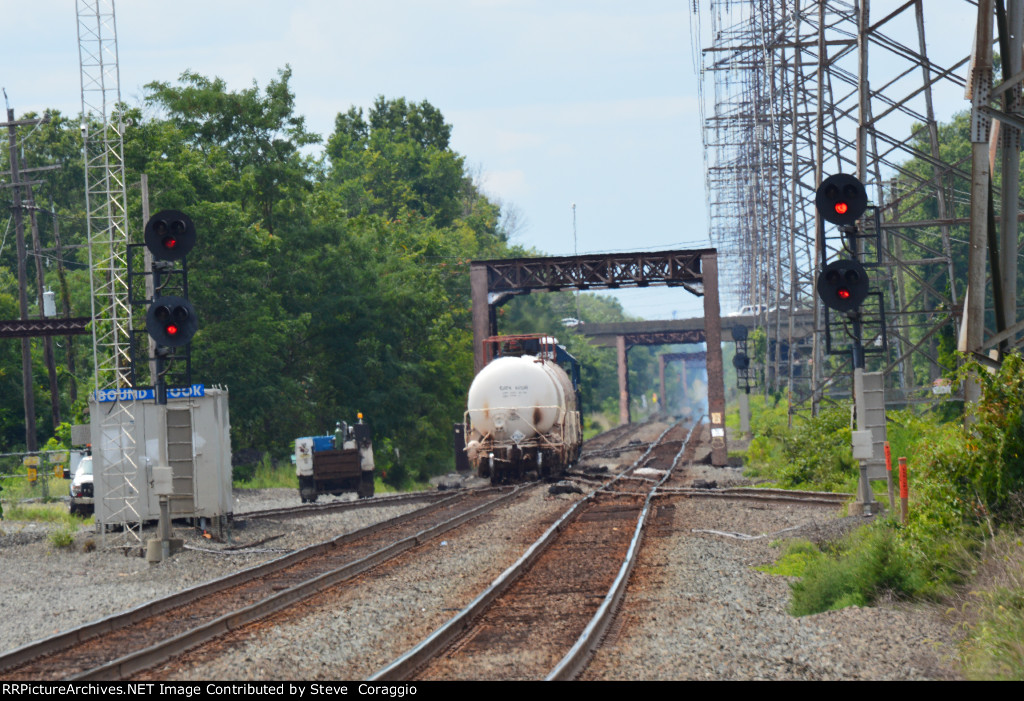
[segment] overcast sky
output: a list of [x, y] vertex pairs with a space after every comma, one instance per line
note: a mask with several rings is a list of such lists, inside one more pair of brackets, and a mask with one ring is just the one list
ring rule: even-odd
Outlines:
[[[224, 79], [232, 90], [265, 84], [290, 63], [297, 108], [311, 130], [328, 137], [337, 114], [357, 105], [367, 109], [377, 95], [433, 103], [453, 126], [452, 144], [480, 176], [485, 192], [516, 210], [522, 224], [515, 242], [552, 254], [707, 247], [702, 148], [689, 0], [433, 0], [429, 2], [409, 0], [181, 0], [158, 2], [119, 0], [116, 4], [121, 92], [127, 102], [140, 104], [146, 82], [175, 81], [185, 69]], [[0, 81], [16, 114], [53, 107], [74, 115], [82, 109], [75, 0], [0, 0], [5, 26]], [[653, 319], [701, 315], [701, 301], [677, 287], [618, 292], [628, 313]], [[724, 312], [735, 306], [735, 300], [723, 300]]]

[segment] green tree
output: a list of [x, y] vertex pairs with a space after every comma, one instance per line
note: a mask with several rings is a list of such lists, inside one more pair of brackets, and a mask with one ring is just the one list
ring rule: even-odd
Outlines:
[[468, 300], [452, 297], [445, 288], [449, 278], [464, 278], [466, 274], [450, 264], [459, 241], [432, 229], [426, 221], [392, 222], [376, 216], [364, 215], [344, 221], [342, 235], [322, 250], [316, 262], [317, 312], [312, 319], [309, 342], [320, 354], [316, 399], [319, 406], [332, 407], [345, 417], [362, 410], [378, 434], [387, 437], [403, 456], [403, 462], [421, 478], [451, 465], [451, 424], [462, 417], [464, 395], [472, 370]]
[[[129, 230], [136, 241], [141, 240], [141, 174], [147, 174], [150, 210], [185, 209], [196, 223], [199, 241], [188, 257], [190, 293], [200, 319], [192, 348], [193, 377], [197, 382], [226, 385], [231, 391], [232, 446], [237, 450], [255, 448], [282, 453], [294, 437], [322, 432], [362, 411], [373, 425], [381, 445], [394, 445], [413, 477], [422, 477], [451, 466], [451, 423], [461, 418], [472, 371], [468, 264], [471, 259], [525, 254], [508, 246], [498, 205], [479, 192], [450, 143], [451, 127], [431, 104], [379, 98], [366, 116], [356, 109], [339, 116], [337, 129], [320, 161], [308, 149], [320, 140], [295, 113], [287, 66], [263, 89], [230, 90], [222, 80], [186, 71], [177, 83], [150, 82], [146, 101], [157, 114], [123, 106]], [[31, 136], [40, 143], [28, 165], [69, 164], [54, 176], [54, 198], [65, 246], [86, 244], [80, 124], [55, 114]], [[0, 404], [0, 441], [9, 447], [21, 443], [20, 353], [9, 343], [0, 352]], [[85, 247], [67, 257], [72, 314], [89, 314], [90, 296]], [[0, 308], [15, 316], [12, 251], [0, 247]], [[78, 379], [92, 375], [87, 343], [80, 343]], [[39, 417], [46, 409], [42, 363], [36, 364]]]
[[353, 108], [337, 117], [334, 133], [327, 142], [327, 152], [331, 165], [329, 176], [352, 213], [364, 212], [378, 214], [390, 219], [401, 218], [403, 211], [426, 217], [437, 227], [448, 227], [463, 213], [467, 204], [472, 204], [472, 184], [464, 170], [464, 159], [450, 148], [451, 125], [445, 123], [440, 111], [425, 100], [419, 103], [409, 103], [403, 98], [388, 100], [379, 95], [365, 117], [362, 108]]
[[[933, 182], [938, 178], [947, 192], [970, 191], [970, 116], [967, 112], [956, 115], [949, 123], [938, 125], [938, 165], [931, 158], [915, 157], [900, 164], [898, 174], [885, 193], [892, 212], [886, 215], [890, 221], [935, 221], [941, 217], [967, 219], [970, 215], [969, 199], [946, 196], [944, 212], [940, 212]], [[939, 260], [947, 251], [940, 226], [916, 226], [910, 234], [893, 230], [889, 237], [891, 247], [899, 245], [903, 259], [935, 260], [915, 267], [913, 274], [903, 276], [908, 307], [913, 310], [904, 326], [912, 342], [917, 343], [933, 324], [936, 316], [950, 311], [941, 301], [941, 297], [950, 295], [949, 267]], [[967, 224], [949, 226], [948, 240], [958, 304], [962, 303], [966, 285], [969, 234]], [[951, 323], [932, 337], [929, 343], [945, 374], [951, 374], [956, 366], [954, 353], [957, 330]], [[926, 125], [916, 124], [912, 127], [911, 148], [918, 153], [931, 154], [930, 132]], [[906, 378], [912, 386], [933, 380], [931, 365], [922, 354], [914, 356], [914, 378]], [[888, 298], [891, 289], [883, 288]], [[986, 307], [992, 309], [991, 297]], [[987, 323], [994, 326], [994, 316]]]
[[294, 96], [288, 84], [292, 74], [291, 67], [278, 71], [279, 78], [268, 83], [262, 95], [255, 80], [250, 89], [239, 92], [227, 92], [225, 82], [218, 78], [210, 79], [188, 70], [180, 76], [180, 86], [158, 81], [148, 84], [147, 102], [163, 109], [192, 146], [207, 154], [216, 149], [222, 149], [235, 172], [243, 206], [256, 208], [266, 229], [273, 232], [277, 221], [286, 215], [280, 211], [287, 204], [293, 213], [311, 186], [312, 161], [301, 153], [301, 148], [320, 142], [320, 136], [306, 131], [304, 117], [294, 114]]

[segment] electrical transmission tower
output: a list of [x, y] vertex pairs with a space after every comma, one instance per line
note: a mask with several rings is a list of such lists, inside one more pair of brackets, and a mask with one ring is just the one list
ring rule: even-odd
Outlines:
[[[857, 256], [871, 271], [873, 295], [865, 307], [865, 344], [870, 368], [885, 373], [887, 401], [901, 403], [933, 400], [932, 383], [950, 368], [947, 360], [956, 343], [963, 314], [971, 202], [971, 154], [950, 149], [939, 130], [968, 130], [963, 116], [941, 126], [936, 119], [936, 102], [967, 111], [973, 32], [979, 4], [968, 0], [934, 3], [921, 0], [701, 0], [692, 6], [701, 44], [701, 83], [710, 235], [735, 286], [730, 292], [738, 301], [785, 311], [764, 316], [769, 341], [766, 357], [753, 359], [767, 368], [766, 389], [789, 390], [791, 407], [808, 404], [815, 409], [825, 396], [840, 396], [849, 383], [832, 381], [850, 371], [846, 362], [828, 362], [826, 337], [842, 338], [844, 325], [833, 316], [830, 327], [813, 288], [823, 264], [838, 255]], [[821, 238], [813, 196], [824, 178], [837, 173], [850, 173], [866, 184], [871, 203], [856, 242], [834, 233]], [[1015, 270], [1019, 204], [1016, 190], [995, 198], [996, 219], [1004, 215], [1004, 240], [1009, 242]], [[941, 28], [952, 21], [963, 27], [960, 46], [930, 45], [925, 27]], [[814, 334], [804, 339], [794, 337], [797, 312], [813, 319]], [[1009, 0], [1011, 35], [1021, 34], [1020, 0]], [[1014, 105], [1019, 104], [1019, 84], [1006, 88]], [[1015, 301], [1010, 302], [1007, 325], [1015, 324]], [[1010, 72], [1020, 72], [1020, 45]], [[970, 141], [990, 139], [987, 132], [971, 134]], [[1005, 173], [1019, 169], [1019, 150], [1016, 165], [1003, 165]]]
[[129, 402], [116, 400], [100, 404], [99, 399], [131, 387], [131, 315], [127, 277], [127, 199], [123, 153], [124, 123], [120, 92], [116, 25], [113, 0], [76, 0], [81, 79], [82, 117], [93, 330], [94, 378], [97, 401], [92, 408], [103, 416], [93, 419], [93, 449], [96, 472], [96, 521], [105, 538], [106, 523], [124, 524], [120, 540], [126, 545], [141, 543], [141, 520], [137, 506], [140, 480], [146, 479], [139, 466], [138, 450], [129, 427], [135, 424]]

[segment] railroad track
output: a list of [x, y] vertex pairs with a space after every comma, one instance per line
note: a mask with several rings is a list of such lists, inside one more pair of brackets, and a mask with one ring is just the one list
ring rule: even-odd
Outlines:
[[453, 491], [424, 491], [385, 495], [364, 499], [303, 504], [294, 506], [245, 512], [234, 515], [234, 520], [238, 521], [252, 519], [273, 519], [277, 520], [353, 510], [364, 508], [375, 508], [387, 506], [395, 506], [423, 502], [434, 503], [443, 500], [453, 495]]
[[[0, 679], [117, 679], [139, 674], [165, 674], [156, 665], [221, 634], [261, 619], [265, 626], [271, 614], [383, 562], [441, 532], [426, 523], [404, 525], [407, 538], [391, 530], [372, 540], [371, 534], [406, 519], [407, 515], [287, 556], [255, 568], [27, 646], [0, 657]], [[498, 655], [494, 640], [515, 637], [507, 633], [548, 616], [562, 640], [549, 635], [544, 647], [535, 645], [543, 636], [526, 632], [519, 639], [536, 648], [530, 652], [537, 669], [515, 669], [511, 675], [495, 674], [485, 659], [479, 678], [571, 678], [576, 667], [566, 665], [561, 673], [550, 668], [562, 650], [574, 649], [584, 658], [593, 649], [625, 588], [640, 541], [639, 522], [645, 521], [654, 498], [698, 497], [800, 501], [833, 505], [849, 496], [743, 488], [712, 490], [672, 486], [672, 465], [684, 458], [683, 447], [695, 448], [695, 431], [689, 437], [679, 425], [664, 432], [656, 441], [640, 444], [643, 454], [617, 478], [603, 482], [587, 501], [594, 503], [550, 528], [548, 533], [569, 538], [548, 553], [528, 553], [522, 557], [537, 563], [533, 592], [551, 590], [538, 604], [528, 604], [499, 623], [456, 646], [470, 650], [475, 646]], [[381, 497], [370, 500], [328, 503], [242, 514], [241, 518], [281, 518], [323, 511], [426, 500], [435, 502], [413, 513], [417, 514], [443, 510], [453, 523], [437, 527], [447, 530], [473, 517], [455, 517], [454, 511], [470, 512], [467, 490]], [[230, 604], [208, 597], [206, 614], [185, 608], [190, 598], [198, 600], [241, 583], [246, 572], [270, 568], [287, 569], [291, 560], [319, 547], [341, 553], [333, 570], [293, 577], [286, 573], [255, 586], [249, 603]], [[450, 678], [472, 678], [471, 664], [455, 664]], [[595, 586], [585, 585], [584, 575], [591, 571], [604, 572], [604, 581]], [[567, 614], [553, 613], [552, 603], [577, 602]], [[558, 574], [561, 562], [570, 563], [577, 559], [571, 574]], [[180, 629], [166, 628], [159, 615], [183, 625]], [[560, 583], [554, 586], [540, 574], [545, 569]], [[203, 645], [201, 655], [216, 656], [217, 651]], [[511, 488], [491, 489], [482, 492], [509, 494]], [[569, 639], [582, 630], [592, 630], [588, 637]], [[442, 671], [435, 671], [425, 678], [446, 678]], [[121, 638], [108, 638], [106, 633], [121, 630]], [[106, 649], [90, 646], [104, 638]], [[636, 443], [621, 450], [639, 450]]]
[[[652, 459], [666, 460], [665, 480], [687, 451], [694, 450], [690, 438], [699, 432], [685, 430], [679, 423], [666, 430], [633, 465], [571, 508], [484, 592], [433, 634], [371, 677], [371, 681], [415, 679], [572, 679], [582, 669], [614, 615], [639, 552], [640, 541], [658, 485], [635, 480], [631, 473]], [[635, 494], [638, 485], [647, 485], [646, 494]]]
[[717, 489], [713, 488], [671, 487], [664, 486], [659, 489], [659, 494], [668, 495], [680, 495], [699, 498], [738, 499], [771, 502], [787, 502], [839, 506], [855, 498], [853, 494], [746, 487], [737, 487]]
[[412, 512], [281, 557], [252, 568], [30, 644], [0, 656], [0, 680], [28, 679], [39, 681], [63, 679], [82, 680], [121, 680], [226, 632], [275, 613], [318, 592], [341, 583], [518, 496], [528, 485], [460, 491]]
[[[663, 454], [679, 442], [664, 435], [651, 443], [636, 442], [619, 447], [603, 445], [588, 455], [614, 454], [628, 450], [646, 449], [645, 453], [626, 471], [625, 478], [638, 492], [644, 488], [642, 483], [660, 482], [658, 495], [719, 499], [737, 499], [768, 502], [785, 502], [836, 506], [844, 504], [855, 498], [854, 494], [752, 487], [729, 487], [725, 488], [682, 486], [673, 486], [673, 482], [678, 480], [678, 476], [672, 473], [667, 480], [662, 479], [664, 471], [656, 468], [648, 471], [644, 469], [659, 462], [658, 452]], [[597, 484], [603, 483], [605, 479], [583, 472], [574, 472], [570, 475], [577, 480]], [[619, 490], [627, 489], [624, 485], [620, 485]], [[698, 430], [707, 430], [705, 425]]]

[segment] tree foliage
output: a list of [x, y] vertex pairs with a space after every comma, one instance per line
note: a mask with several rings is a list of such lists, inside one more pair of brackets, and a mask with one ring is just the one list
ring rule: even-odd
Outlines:
[[[304, 118], [296, 113], [288, 66], [267, 84], [233, 92], [222, 80], [185, 71], [176, 83], [154, 82], [147, 85], [146, 109], [123, 106], [129, 217], [132, 240], [141, 241], [142, 208], [141, 175], [147, 175], [150, 210], [182, 209], [197, 223], [198, 240], [188, 259], [190, 296], [199, 315], [199, 330], [192, 345], [193, 380], [230, 388], [232, 447], [285, 455], [293, 438], [331, 431], [338, 420], [352, 420], [361, 411], [374, 428], [379, 461], [394, 474], [419, 478], [451, 467], [451, 424], [462, 418], [473, 362], [468, 272], [470, 259], [531, 255], [509, 244], [500, 206], [481, 193], [450, 141], [452, 127], [431, 103], [378, 97], [368, 111], [354, 108], [337, 116], [334, 132], [325, 140], [307, 130]], [[80, 123], [53, 112], [47, 124], [19, 131], [31, 166], [63, 164], [51, 177], [55, 213], [67, 251], [64, 258], [73, 316], [90, 314]], [[15, 449], [24, 442], [18, 344], [3, 343], [0, 354], [0, 451]], [[567, 340], [584, 362], [585, 402], [597, 406], [617, 396], [613, 355], [578, 338]], [[548, 332], [563, 330], [558, 321], [569, 314], [557, 295], [539, 295], [503, 323], [503, 331]], [[0, 246], [0, 317], [17, 316], [13, 246]], [[40, 437], [52, 436], [40, 343], [33, 342], [36, 404]], [[81, 421], [92, 365], [88, 341], [76, 343], [76, 375], [82, 387], [75, 420]], [[623, 319], [618, 304], [584, 295], [582, 317], [597, 322]], [[59, 352], [63, 402], [68, 410], [67, 363]], [[57, 287], [56, 269], [49, 267], [44, 284]], [[633, 372], [651, 374], [641, 362]]]
[[465, 172], [463, 158], [449, 148], [451, 126], [445, 123], [440, 112], [426, 101], [409, 104], [404, 99], [388, 100], [380, 95], [365, 117], [361, 108], [353, 108], [337, 117], [334, 133], [327, 142], [327, 154], [331, 163], [329, 176], [351, 213], [370, 213], [393, 219], [401, 217], [403, 212], [428, 218], [436, 227], [451, 226], [472, 201], [473, 188]]
[[297, 203], [310, 187], [311, 162], [301, 154], [301, 148], [320, 142], [320, 137], [305, 130], [305, 118], [294, 114], [294, 96], [289, 87], [291, 67], [279, 71], [279, 78], [268, 83], [262, 95], [257, 84], [242, 92], [229, 92], [221, 78], [210, 79], [190, 71], [183, 72], [177, 87], [161, 81], [148, 84], [147, 103], [163, 108], [171, 122], [185, 138], [185, 143], [206, 156], [218, 151], [226, 157], [234, 176], [243, 205], [255, 207], [265, 227], [273, 233], [276, 218], [285, 215], [277, 208], [282, 199]]

